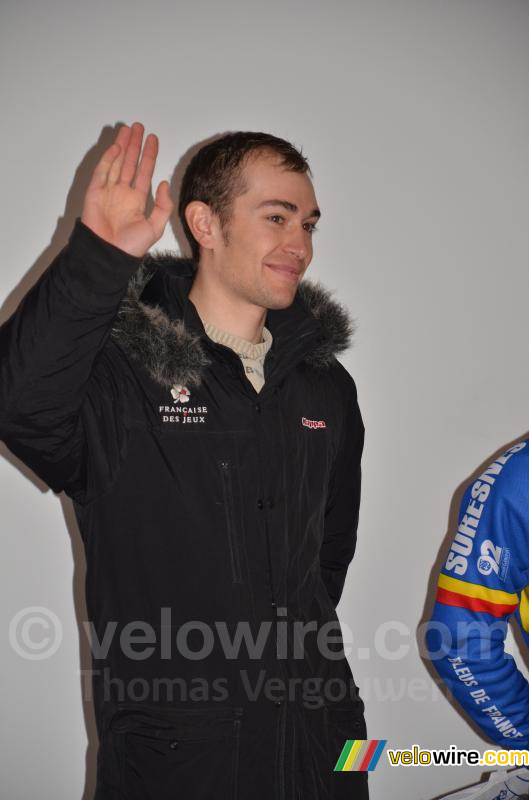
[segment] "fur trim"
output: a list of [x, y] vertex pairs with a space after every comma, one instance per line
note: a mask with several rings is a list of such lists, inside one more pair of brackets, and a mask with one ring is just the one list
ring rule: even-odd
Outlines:
[[[153, 256], [148, 256], [129, 282], [126, 295], [120, 305], [112, 331], [112, 336], [133, 359], [142, 361], [153, 379], [167, 389], [177, 384], [200, 386], [203, 370], [211, 363], [202, 346], [199, 335], [189, 332], [181, 319], [172, 320], [159, 305], [151, 306], [139, 300], [143, 290], [158, 268], [169, 267], [173, 268], [184, 261], [170, 253], [160, 253]], [[319, 324], [320, 333], [313, 349], [303, 357], [303, 362], [315, 368], [327, 368], [334, 362], [335, 356], [348, 348], [354, 331], [354, 324], [345, 308], [330, 297], [331, 293], [319, 283], [304, 279], [299, 283], [298, 294], [308, 311]]]
[[112, 336], [131, 357], [144, 363], [153, 379], [162, 386], [169, 388], [176, 384], [200, 386], [202, 370], [211, 363], [201, 345], [199, 336], [188, 331], [182, 320], [171, 320], [159, 306], [151, 306], [141, 302], [140, 297], [143, 289], [156, 270], [151, 267], [153, 258], [145, 261], [130, 280], [126, 295], [119, 308], [115, 323], [112, 329]]
[[304, 279], [299, 284], [298, 293], [311, 314], [320, 323], [320, 340], [316, 347], [305, 356], [304, 361], [316, 368], [328, 367], [334, 361], [336, 354], [345, 351], [350, 345], [355, 329], [354, 323], [345, 307], [332, 299], [330, 291], [319, 282], [314, 282]]

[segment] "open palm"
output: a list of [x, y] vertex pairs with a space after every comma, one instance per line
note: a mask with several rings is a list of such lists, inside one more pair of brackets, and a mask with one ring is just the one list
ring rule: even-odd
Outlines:
[[135, 256], [142, 257], [162, 235], [173, 208], [167, 181], [162, 181], [157, 188], [154, 199], [155, 204], [151, 213], [147, 218], [145, 211], [158, 151], [158, 139], [153, 133], [147, 136], [141, 153], [144, 129], [142, 123], [135, 123], [130, 127], [125, 125], [121, 127], [112, 146], [106, 150], [95, 169], [86, 194], [81, 219], [93, 232], [111, 244]]

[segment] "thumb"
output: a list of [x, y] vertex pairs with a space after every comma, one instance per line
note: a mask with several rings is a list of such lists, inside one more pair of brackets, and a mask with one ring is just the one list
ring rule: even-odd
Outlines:
[[162, 181], [158, 186], [155, 194], [153, 210], [149, 216], [149, 220], [158, 238], [162, 235], [165, 227], [174, 207], [170, 194], [168, 181]]

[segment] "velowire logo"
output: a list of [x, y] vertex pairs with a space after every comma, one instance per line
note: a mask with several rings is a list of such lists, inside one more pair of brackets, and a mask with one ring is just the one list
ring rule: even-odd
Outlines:
[[387, 740], [347, 740], [335, 767], [333, 771], [373, 771], [377, 764], [387, 742]]

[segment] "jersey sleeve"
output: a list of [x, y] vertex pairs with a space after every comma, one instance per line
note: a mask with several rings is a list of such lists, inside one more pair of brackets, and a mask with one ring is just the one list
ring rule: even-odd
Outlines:
[[357, 400], [356, 388], [352, 378], [348, 376], [348, 388], [346, 395], [344, 421], [341, 439], [331, 472], [324, 521], [324, 532], [320, 555], [320, 572], [328, 594], [335, 608], [338, 604], [342, 593], [349, 564], [353, 558], [356, 546], [361, 484], [361, 462], [364, 440], [364, 427]]
[[112, 447], [110, 423], [116, 416], [112, 393], [118, 394], [117, 380], [101, 356], [120, 302], [133, 273], [142, 261], [105, 242], [78, 220], [69, 242], [22, 300], [15, 312], [0, 329], [0, 437], [12, 452], [26, 464], [56, 492], [63, 490], [82, 503], [90, 477], [90, 454]]
[[521, 442], [502, 455], [468, 486], [463, 497], [458, 518], [458, 527], [444, 566], [439, 575], [435, 605], [425, 638], [430, 659], [453, 695], [485, 735], [503, 748], [527, 748], [529, 744], [529, 685], [504, 647], [509, 619], [514, 613], [526, 638], [529, 631], [528, 602], [526, 592], [529, 582], [529, 442]]

